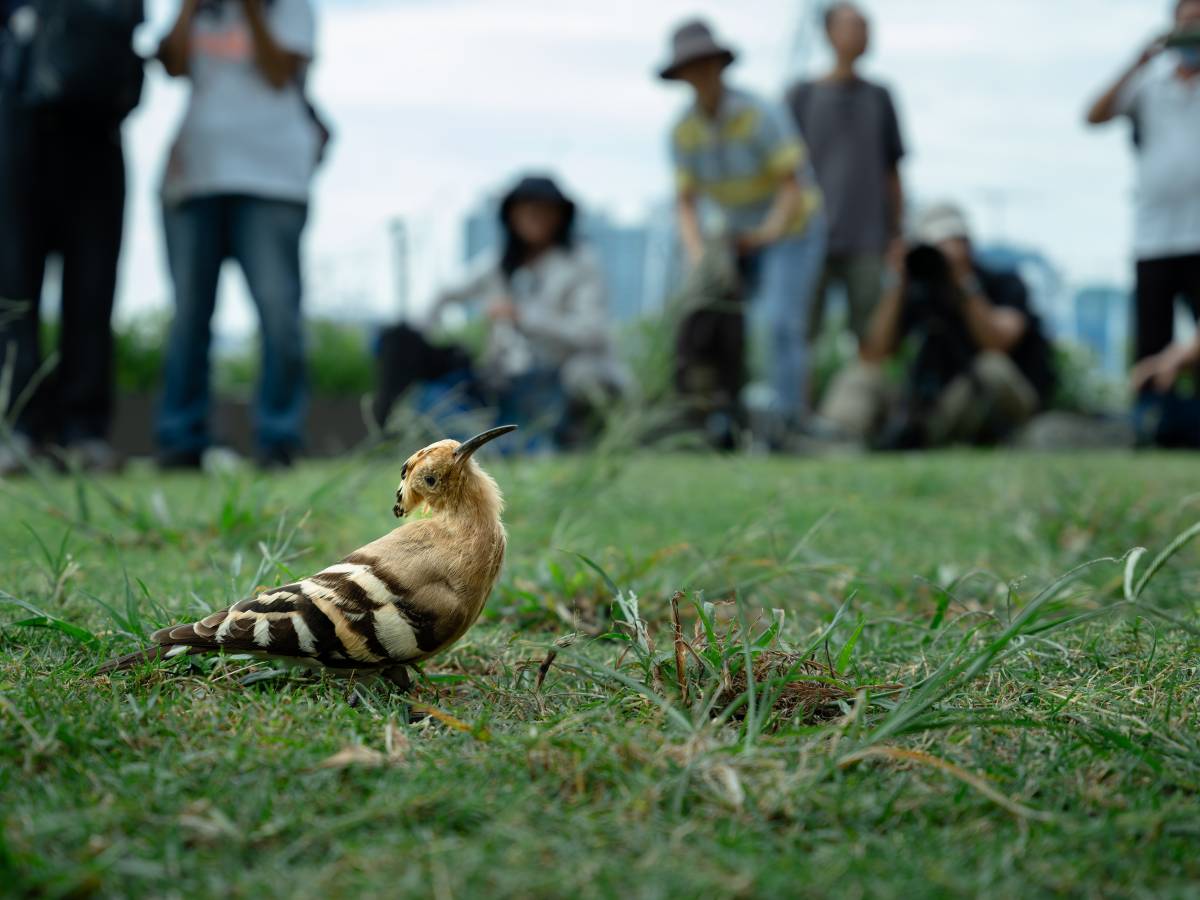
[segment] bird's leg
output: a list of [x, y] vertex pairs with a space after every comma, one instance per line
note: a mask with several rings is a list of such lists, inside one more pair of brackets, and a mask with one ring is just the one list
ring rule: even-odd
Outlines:
[[406, 693], [412, 688], [412, 681], [407, 666], [402, 664], [384, 670], [382, 674], [384, 678], [390, 682], [402, 693]]

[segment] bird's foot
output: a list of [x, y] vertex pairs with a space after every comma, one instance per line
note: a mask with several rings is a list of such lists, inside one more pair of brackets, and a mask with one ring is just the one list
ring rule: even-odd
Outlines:
[[382, 673], [384, 678], [388, 681], [402, 693], [406, 693], [410, 691], [412, 687], [412, 680], [409, 674], [407, 665], [400, 665], [387, 669]]

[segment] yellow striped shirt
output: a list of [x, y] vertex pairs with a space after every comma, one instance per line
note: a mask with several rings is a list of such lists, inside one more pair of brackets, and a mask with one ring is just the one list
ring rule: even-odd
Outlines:
[[813, 214], [821, 208], [821, 195], [811, 171], [806, 148], [783, 108], [776, 108], [747, 93], [727, 88], [716, 119], [711, 119], [694, 106], [678, 122], [670, 135], [677, 190], [709, 197], [721, 208], [733, 233], [748, 232], [762, 223], [784, 178], [795, 174], [805, 197], [788, 230], [791, 235], [803, 232]]

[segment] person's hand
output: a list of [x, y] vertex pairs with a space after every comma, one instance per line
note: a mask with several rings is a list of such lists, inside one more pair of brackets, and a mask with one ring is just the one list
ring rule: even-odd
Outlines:
[[517, 309], [510, 297], [505, 296], [492, 301], [486, 308], [485, 313], [488, 319], [493, 322], [516, 322], [517, 318]]
[[760, 227], [740, 234], [735, 238], [735, 250], [739, 256], [746, 256], [757, 252], [775, 241], [775, 237]]
[[1149, 386], [1156, 392], [1165, 393], [1171, 389], [1184, 370], [1200, 361], [1200, 342], [1191, 344], [1173, 344], [1159, 353], [1142, 359], [1133, 367], [1130, 378], [1132, 390], [1136, 393]]

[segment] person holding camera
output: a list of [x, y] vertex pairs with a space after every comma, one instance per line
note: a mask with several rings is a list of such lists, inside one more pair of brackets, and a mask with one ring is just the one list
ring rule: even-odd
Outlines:
[[162, 193], [167, 256], [175, 294], [175, 312], [166, 353], [164, 395], [157, 425], [161, 465], [166, 468], [197, 468], [210, 441], [208, 432], [211, 328], [221, 267], [227, 257], [238, 261], [261, 320], [262, 362], [256, 410], [257, 460], [265, 468], [289, 466], [302, 442], [306, 372], [301, 311], [301, 238], [307, 220], [310, 183], [322, 150], [322, 127], [304, 96], [304, 77], [314, 49], [314, 16], [310, 0], [183, 0], [177, 20], [160, 45], [158, 55], [169, 76], [189, 78], [192, 88], [188, 107], [167, 164]]
[[[1185, 298], [1196, 316], [1200, 317], [1200, 52], [1200, 0], [1178, 0], [1172, 30], [1149, 45], [1130, 68], [1097, 99], [1087, 112], [1088, 124], [1100, 125], [1122, 116], [1132, 121], [1138, 161], [1135, 230], [1136, 278], [1135, 329], [1135, 365], [1151, 359], [1171, 367], [1176, 299]], [[1167, 435], [1155, 433], [1163, 428], [1170, 432], [1178, 429], [1169, 422], [1177, 405], [1172, 401], [1174, 379], [1134, 378], [1138, 394], [1134, 418], [1142, 442], [1163, 443]]]
[[[956, 443], [997, 443], [1048, 404], [1056, 384], [1051, 348], [1029, 303], [1025, 286], [1018, 274], [987, 270], [975, 258], [964, 213], [951, 204], [943, 204], [926, 209], [916, 223], [914, 246], [891, 255], [884, 294], [869, 324], [858, 362], [837, 375], [825, 398], [821, 415], [849, 437], [869, 442], [882, 449], [907, 449]], [[896, 357], [906, 338], [913, 344], [903, 389], [896, 399], [883, 370], [884, 363]]]
[[670, 59], [657, 73], [664, 80], [682, 82], [690, 87], [693, 101], [671, 131], [671, 149], [676, 185], [678, 225], [684, 249], [693, 270], [702, 263], [707, 244], [700, 220], [700, 202], [709, 201], [722, 216], [725, 239], [737, 255], [742, 292], [763, 305], [770, 330], [770, 382], [773, 401], [772, 412], [779, 438], [799, 429], [806, 414], [808, 308], [825, 258], [826, 228], [821, 194], [808, 161], [806, 148], [782, 104], [771, 104], [725, 83], [724, 70], [736, 60], [734, 52], [717, 41], [704, 21], [694, 20], [683, 24], [673, 33]]

